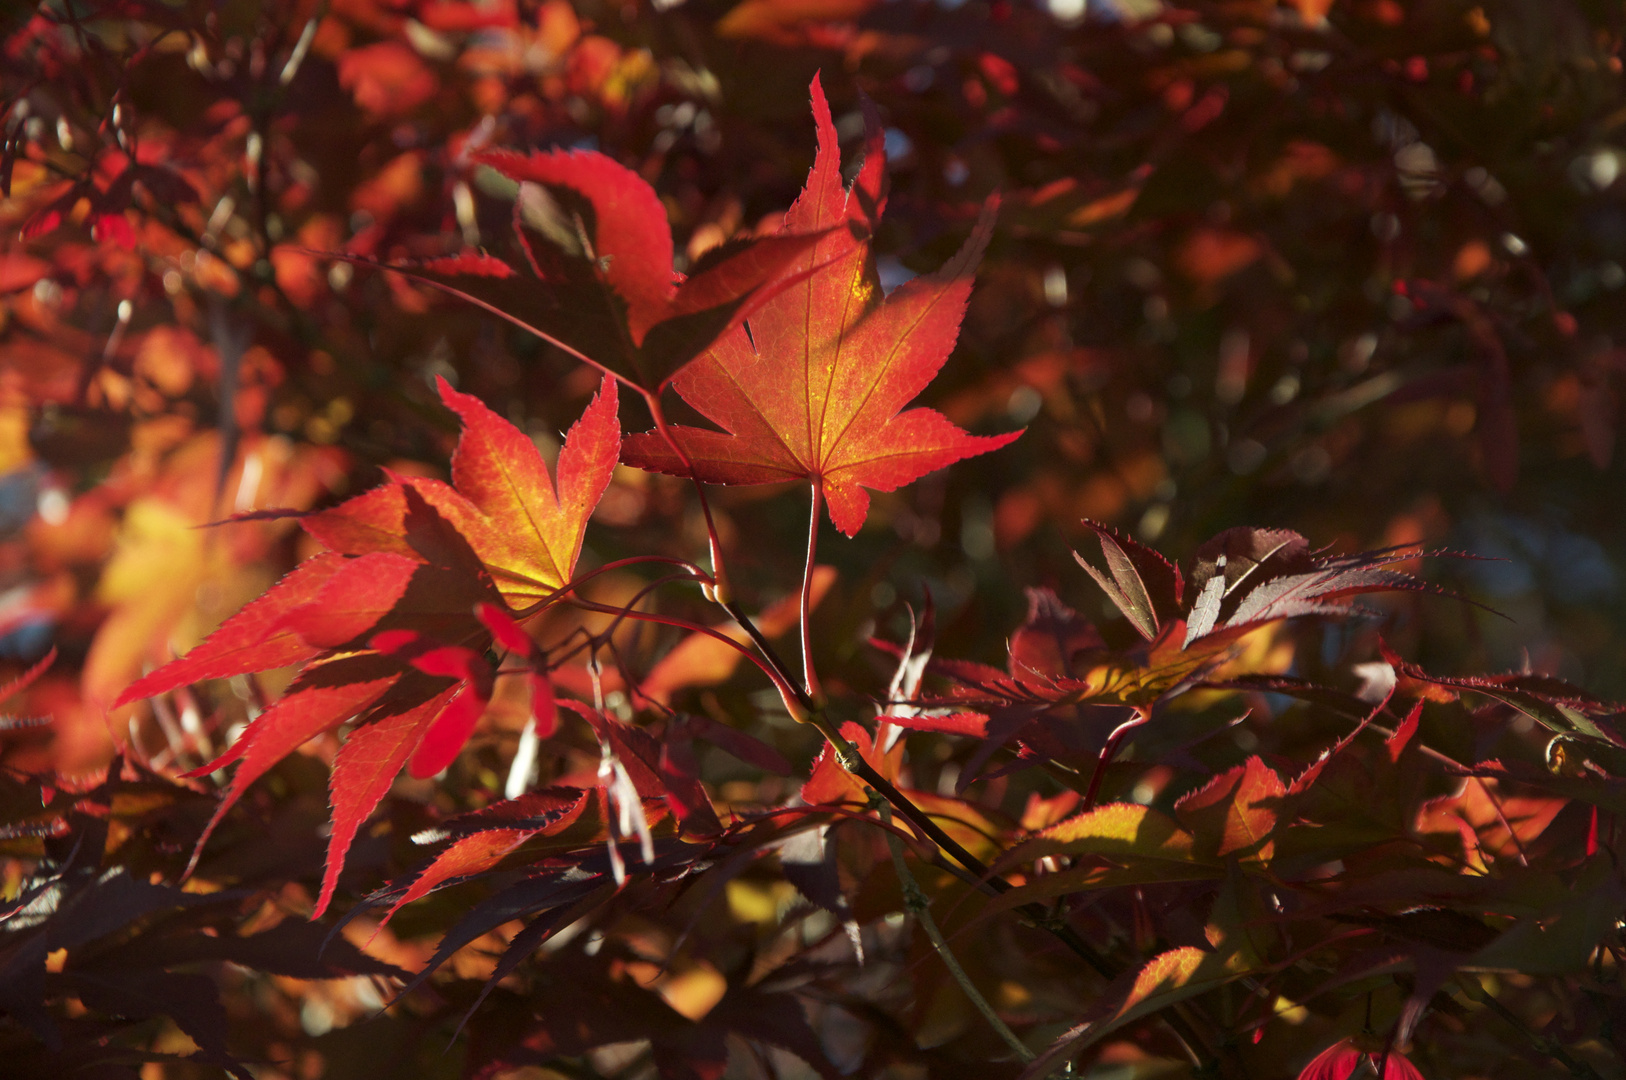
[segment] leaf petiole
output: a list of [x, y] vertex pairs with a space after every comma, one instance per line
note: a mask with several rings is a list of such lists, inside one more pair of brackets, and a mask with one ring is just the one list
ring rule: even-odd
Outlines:
[[1095, 808], [1100, 788], [1104, 775], [1124, 737], [1131, 731], [1148, 722], [1151, 714], [1148, 707], [1136, 706], [1132, 717], [1116, 727], [1109, 735], [1100, 752], [1078, 812], [1086, 813]]
[[687, 468], [699, 501], [706, 527], [712, 571], [707, 594], [708, 598], [727, 608], [733, 598], [724, 567], [720, 542], [703, 484], [694, 474], [693, 463], [679, 441], [670, 433], [657, 392], [639, 389], [660, 435]]
[[822, 498], [822, 486], [816, 478], [811, 485], [811, 507], [805, 567], [800, 596], [800, 627], [804, 683], [808, 696], [813, 702], [822, 704], [824, 697], [813, 662], [812, 652], [810, 618], [812, 602], [813, 581]]
[[[599, 604], [576, 597], [571, 603], [581, 609], [616, 615], [620, 617], [672, 626], [708, 636], [721, 642], [738, 652], [770, 678], [794, 717], [804, 695], [798, 688], [749, 648], [715, 629], [673, 617]], [[760, 638], [760, 633], [731, 609], [724, 608], [742, 622], [754, 639]]]

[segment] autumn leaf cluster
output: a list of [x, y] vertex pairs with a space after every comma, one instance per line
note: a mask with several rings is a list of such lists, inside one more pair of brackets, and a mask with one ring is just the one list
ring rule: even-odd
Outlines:
[[1578, 0], [1024, 3], [297, 0], [260, 5], [50, 1], [0, 21], [0, 662], [9, 670], [0, 735], [0, 1041], [17, 1076], [838, 1076], [1609, 1077], [1626, 1066], [1618, 778], [1626, 776], [1618, 389], [1626, 236], [1620, 13]]

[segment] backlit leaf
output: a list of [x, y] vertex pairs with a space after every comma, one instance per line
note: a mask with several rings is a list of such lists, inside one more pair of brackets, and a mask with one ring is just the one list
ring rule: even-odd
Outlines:
[[[405, 764], [419, 778], [441, 772], [463, 747], [492, 693], [493, 675], [481, 654], [493, 637], [477, 610], [497, 611], [506, 637], [524, 636], [501, 609], [489, 569], [507, 589], [505, 598], [533, 602], [554, 595], [573, 573], [586, 523], [614, 469], [620, 436], [614, 382], [609, 380], [570, 433], [559, 458], [557, 488], [534, 444], [478, 401], [441, 383], [443, 400], [465, 420], [453, 463], [453, 486], [427, 480], [398, 480], [302, 521], [310, 535], [334, 548], [307, 561], [193, 652], [127, 690], [127, 697], [158, 692], [187, 682], [306, 659], [306, 664], [282, 698], [254, 720], [234, 745], [198, 773], [241, 762], [198, 846], [198, 852], [246, 787], [309, 739], [360, 717], [357, 729], [338, 752], [331, 783], [333, 826], [317, 914], [330, 903], [349, 843]], [[540, 693], [539, 725], [552, 715]], [[526, 659], [537, 658], [527, 639]]]
[[311, 739], [344, 723], [378, 700], [399, 677], [398, 673], [385, 670], [370, 657], [340, 657], [309, 666], [281, 698], [252, 722], [234, 744], [216, 760], [195, 771], [201, 775], [237, 761], [241, 762], [198, 842], [194, 855], [194, 862], [225, 813], [241, 798], [246, 788], [282, 759]]
[[1114, 803], [1095, 808], [1046, 828], [1024, 850], [1029, 857], [1048, 853], [1067, 854], [1100, 854], [1128, 857], [1188, 860], [1194, 855], [1193, 836], [1165, 814], [1146, 806], [1129, 803]]
[[1244, 764], [1215, 777], [1201, 788], [1182, 797], [1175, 805], [1176, 816], [1196, 835], [1198, 850], [1218, 856], [1240, 853], [1246, 858], [1269, 861], [1274, 850], [1269, 838], [1276, 825], [1277, 814], [1287, 790], [1279, 775], [1255, 755]]
[[1156, 552], [1098, 523], [1086, 519], [1083, 523], [1099, 540], [1108, 571], [1106, 576], [1075, 552], [1075, 558], [1143, 637], [1149, 640], [1156, 638], [1160, 628], [1160, 619], [1172, 616], [1180, 602], [1183, 584], [1179, 570]]
[[1126, 1024], [1247, 974], [1246, 970], [1230, 963], [1225, 954], [1189, 946], [1162, 952], [1132, 973], [1115, 980], [1088, 1012], [1089, 1018], [1060, 1036], [1048, 1050], [1028, 1065], [1020, 1080], [1035, 1080], [1050, 1075], [1064, 1060]]
[[447, 515], [486, 566], [510, 605], [520, 607], [551, 595], [571, 579], [587, 522], [609, 482], [620, 447], [616, 383], [605, 377], [595, 398], [568, 433], [557, 463], [557, 480], [551, 477], [534, 443], [476, 399], [440, 383], [442, 399], [464, 420], [464, 431], [452, 460], [453, 488], [474, 508], [471, 516], [454, 509]]
[[[343, 744], [335, 760], [329, 784], [333, 815], [323, 878], [313, 917], [320, 917], [331, 901], [344, 859], [360, 825], [377, 806], [448, 700], [457, 692], [455, 688], [441, 689], [427, 700], [421, 700], [423, 692], [416, 687], [398, 686], [399, 701], [386, 700], [362, 718], [358, 727]], [[411, 681], [423, 680], [423, 676], [408, 676]], [[434, 686], [445, 686], [444, 680], [435, 680]]]
[[555, 834], [567, 828], [581, 816], [587, 800], [587, 792], [579, 789], [554, 788], [530, 793], [492, 806], [448, 823], [461, 834], [417, 875], [410, 886], [392, 905], [382, 921], [387, 922], [399, 908], [420, 898], [446, 882], [490, 869], [521, 844], [539, 834]]
[[184, 657], [170, 662], [126, 688], [115, 703], [115, 707], [200, 681], [278, 667], [305, 661], [319, 652], [283, 622], [288, 613], [312, 601], [347, 560], [336, 554], [323, 552], [300, 564], [269, 590], [225, 621], [217, 630]]
[[[744, 327], [730, 331], [673, 380], [679, 394], [723, 431], [677, 426], [627, 437], [622, 460], [642, 468], [723, 484], [759, 484], [801, 479], [812, 481], [826, 501], [831, 519], [842, 532], [854, 536], [868, 515], [869, 490], [892, 491], [952, 462], [1008, 444], [1019, 434], [973, 437], [930, 408], [903, 409], [932, 381], [952, 349], [971, 289], [973, 271], [992, 233], [991, 207], [957, 256], [934, 275], [911, 280], [884, 298], [867, 245], [852, 245], [843, 231], [831, 231], [801, 258], [810, 275], [763, 302]], [[868, 231], [880, 213], [882, 154], [873, 134], [863, 167], [850, 193], [842, 184], [837, 136], [817, 78], [812, 92], [820, 148], [806, 186], [784, 220], [790, 233], [810, 233], [849, 223]]]

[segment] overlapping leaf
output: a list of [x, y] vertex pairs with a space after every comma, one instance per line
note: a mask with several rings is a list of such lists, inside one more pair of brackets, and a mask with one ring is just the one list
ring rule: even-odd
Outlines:
[[[196, 967], [224, 963], [297, 979], [405, 975], [398, 968], [365, 955], [344, 939], [325, 947], [321, 929], [293, 919], [247, 933], [241, 925], [241, 892], [199, 893], [154, 880], [121, 864], [105, 818], [118, 817], [121, 825], [135, 827], [141, 818], [128, 807], [178, 805], [198, 798], [194, 791], [134, 766], [115, 763], [106, 777], [76, 794], [75, 837], [50, 857], [32, 860], [0, 912], [0, 1017], [7, 1031], [7, 1075], [39, 1076], [95, 1070], [107, 1075], [134, 1075], [144, 1061], [187, 1061], [241, 1078], [253, 1075], [229, 1041], [226, 1007], [216, 980]], [[159, 1018], [174, 1025], [196, 1049], [153, 1052], [149, 1026]], [[84, 1047], [96, 1048], [89, 1061]]]
[[589, 793], [580, 789], [554, 788], [529, 793], [448, 822], [447, 831], [454, 834], [453, 842], [440, 852], [395, 900], [383, 919], [386, 923], [398, 909], [450, 881], [490, 869], [521, 844], [538, 835], [553, 835], [567, 828], [581, 816]]
[[1324, 556], [1311, 551], [1305, 538], [1289, 530], [1235, 528], [1217, 535], [1198, 549], [1191, 585], [1198, 594], [1188, 615], [1184, 645], [1188, 648], [1203, 638], [1230, 640], [1254, 626], [1277, 619], [1307, 616], [1346, 616], [1361, 611], [1349, 598], [1384, 591], [1426, 592], [1444, 596], [1455, 595], [1409, 574], [1385, 568], [1429, 554], [1410, 544], [1344, 556]]
[[1255, 755], [1244, 764], [1215, 777], [1207, 784], [1181, 798], [1175, 805], [1176, 816], [1195, 834], [1198, 850], [1220, 857], [1235, 855], [1245, 859], [1270, 860], [1273, 849], [1270, 837], [1277, 823], [1278, 811], [1287, 790], [1279, 775]]
[[615, 383], [606, 377], [599, 394], [566, 438], [554, 482], [533, 443], [473, 398], [441, 384], [442, 398], [465, 422], [452, 464], [452, 484], [401, 479], [304, 520], [308, 532], [331, 549], [308, 560], [193, 650], [127, 689], [121, 703], [198, 681], [304, 662], [283, 696], [255, 720], [233, 746], [199, 773], [240, 763], [198, 846], [198, 853], [223, 816], [251, 783], [308, 740], [354, 719], [356, 728], [339, 752], [330, 784], [334, 820], [316, 913], [330, 903], [344, 856], [357, 831], [405, 764], [421, 777], [444, 769], [465, 742], [491, 694], [492, 674], [481, 654], [493, 641], [492, 624], [517, 632], [506, 608], [535, 606], [567, 584], [579, 554], [585, 525], [614, 469], [619, 441]]
[[1466, 692], [1483, 696], [1524, 714], [1560, 736], [1571, 737], [1579, 736], [1600, 753], [1609, 753], [1612, 765], [1626, 764], [1626, 759], [1615, 753], [1625, 744], [1611, 721], [1621, 715], [1618, 708], [1560, 678], [1532, 673], [1515, 673], [1486, 676], [1452, 677], [1434, 675], [1405, 660], [1384, 644], [1382, 656], [1404, 679], [1423, 686], [1428, 695], [1451, 700]]
[[678, 393], [723, 431], [681, 426], [628, 437], [623, 460], [638, 467], [723, 484], [755, 484], [809, 479], [818, 489], [836, 526], [851, 537], [868, 515], [869, 489], [890, 492], [954, 461], [1004, 446], [1020, 434], [973, 437], [930, 408], [904, 409], [934, 378], [954, 346], [978, 262], [992, 231], [991, 206], [959, 253], [936, 274], [911, 280], [884, 298], [868, 244], [852, 245], [846, 226], [867, 234], [881, 214], [883, 155], [878, 131], [871, 130], [865, 161], [850, 191], [843, 184], [835, 128], [818, 79], [811, 85], [819, 148], [807, 185], [785, 218], [786, 235], [823, 234], [798, 260], [806, 276], [766, 299], [743, 326], [730, 331], [672, 380]]
[[660, 198], [638, 174], [594, 150], [519, 153], [486, 150], [474, 159], [520, 186], [514, 210], [515, 259], [511, 263], [480, 251], [410, 264], [383, 264], [349, 255], [341, 258], [407, 275], [481, 307], [648, 391], [659, 389], [700, 352], [785, 283], [809, 272], [808, 252], [818, 249], [827, 257], [853, 242], [849, 234], [832, 234], [830, 225], [728, 244], [702, 260], [686, 279], [674, 271], [671, 231]]
[[[484, 567], [508, 605], [519, 611], [551, 596], [568, 581], [580, 551], [587, 519], [610, 481], [619, 447], [618, 396], [615, 381], [605, 378], [596, 397], [568, 433], [553, 479], [533, 442], [475, 398], [440, 384], [442, 399], [464, 421], [464, 432], [453, 455], [451, 485], [423, 478], [401, 479], [303, 520], [305, 529], [328, 548], [350, 556], [390, 552], [437, 563]], [[413, 510], [415, 498], [444, 519], [456, 536], [414, 528], [422, 514]]]
[[1021, 1075], [1021, 1080], [1039, 1080], [1057, 1070], [1069, 1057], [1121, 1026], [1249, 973], [1236, 955], [1189, 946], [1166, 951], [1148, 960], [1142, 967], [1115, 980], [1088, 1012], [1086, 1019], [1060, 1036], [1046, 1052], [1030, 1063]]
[[[1100, 541], [1107, 568], [1101, 569], [1079, 554], [1076, 558], [1146, 643], [1130, 649], [1107, 650], [1099, 638], [1070, 630], [1064, 658], [1051, 646], [1044, 670], [1018, 658], [1016, 643], [1055, 635], [1059, 610], [1071, 621], [1078, 617], [1057, 600], [1043, 611], [1037, 604], [1013, 644], [1011, 673], [964, 663], [943, 663], [933, 667], [959, 684], [951, 700], [991, 708], [1001, 704], [1040, 707], [1086, 704], [1145, 706], [1210, 674], [1231, 658], [1240, 639], [1260, 626], [1280, 619], [1360, 614], [1351, 597], [1385, 591], [1414, 591], [1450, 595], [1445, 590], [1387, 566], [1420, 556], [1413, 547], [1392, 548], [1346, 556], [1318, 556], [1301, 535], [1285, 530], [1231, 529], [1198, 548], [1188, 590], [1180, 570], [1157, 553], [1100, 524], [1084, 522]], [[1224, 677], [1233, 681], [1251, 673], [1234, 671]]]
[[1006, 870], [1047, 857], [1068, 856], [1070, 867], [1034, 876], [1027, 883], [995, 899], [989, 910], [1005, 910], [1038, 900], [1046, 901], [1088, 890], [1163, 882], [1213, 879], [1223, 875], [1223, 864], [1210, 844], [1199, 851], [1199, 838], [1168, 816], [1148, 807], [1116, 802], [1094, 808], [1045, 829], [1007, 853], [995, 866]]

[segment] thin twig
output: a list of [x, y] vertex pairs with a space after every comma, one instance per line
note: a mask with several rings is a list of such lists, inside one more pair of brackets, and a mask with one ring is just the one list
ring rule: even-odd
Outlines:
[[[1015, 1034], [978, 990], [952, 952], [930, 910], [929, 900], [904, 861], [902, 840], [895, 833], [888, 831], [885, 838], [902, 888], [905, 905], [929, 937], [938, 956], [967, 997], [1006, 1043], [1025, 1062], [1032, 1062], [1036, 1056]], [[890, 809], [877, 795], [875, 800], [882, 822], [890, 822]]]
[[1567, 1068], [1572, 1076], [1593, 1080], [1602, 1080], [1600, 1074], [1590, 1065], [1573, 1057], [1564, 1047], [1555, 1040], [1532, 1031], [1520, 1018], [1481, 985], [1476, 977], [1469, 974], [1458, 980], [1468, 997], [1485, 1006], [1524, 1036], [1536, 1051], [1549, 1057]]
[[734, 649], [768, 676], [791, 709], [797, 709], [801, 691], [793, 682], [788, 681], [770, 665], [763, 663], [759, 657], [739, 642], [712, 628], [655, 613], [634, 611], [601, 604], [575, 597], [570, 603], [580, 609], [615, 615], [635, 620], [669, 625], [711, 637]]
[[[721, 548], [703, 488], [685, 451], [667, 427], [657, 393], [640, 387], [639, 391], [649, 407], [660, 435], [688, 469], [704, 511], [712, 557], [714, 581], [710, 596], [742, 627], [760, 652], [763, 663], [757, 665], [769, 674], [794, 719], [815, 725], [830, 745], [841, 765], [867, 785], [940, 849], [971, 875], [985, 894], [1000, 895], [1014, 888], [954, 840], [923, 811], [874, 769], [826, 716], [806, 642], [809, 592], [819, 514], [819, 489], [815, 483], [807, 564], [803, 593], [804, 666], [809, 685], [804, 689], [753, 621], [737, 605], [722, 563]], [[1047, 931], [1104, 978], [1112, 979], [1122, 970], [1082, 938], [1068, 923], [1053, 916], [1041, 903], [1028, 902], [1015, 910], [1034, 926]], [[1195, 1064], [1206, 1072], [1216, 1064], [1210, 1050], [1183, 1015], [1171, 1010], [1160, 1017]], [[631, 617], [662, 621], [672, 621], [639, 613]]]

